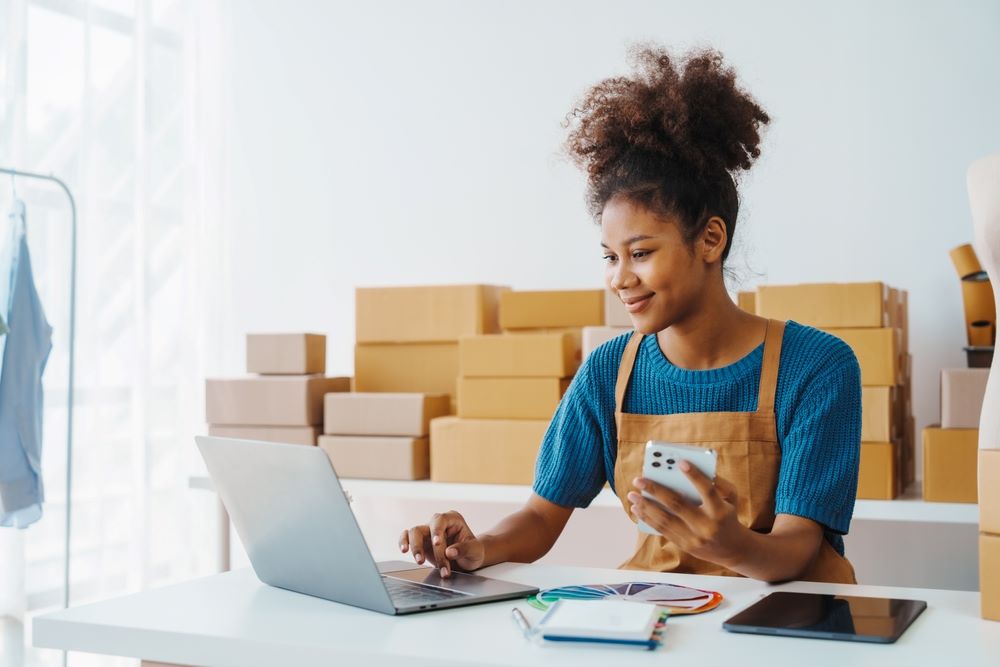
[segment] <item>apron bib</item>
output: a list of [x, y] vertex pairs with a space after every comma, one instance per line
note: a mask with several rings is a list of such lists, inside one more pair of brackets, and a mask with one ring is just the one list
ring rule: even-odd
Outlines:
[[[713, 449], [717, 455], [716, 474], [736, 487], [738, 518], [741, 524], [757, 532], [770, 533], [775, 519], [774, 502], [781, 460], [774, 407], [784, 323], [770, 319], [765, 337], [757, 410], [753, 412], [710, 412], [657, 415], [623, 413], [623, 400], [643, 334], [634, 333], [627, 346], [620, 365], [616, 387], [617, 456], [614, 472], [616, 493], [630, 519], [635, 523], [626, 494], [633, 489], [632, 479], [642, 476], [642, 464], [645, 445], [648, 440], [658, 440]], [[635, 554], [619, 568], [712, 575], [742, 576], [727, 568], [692, 556], [676, 547], [665, 537], [640, 532]], [[856, 583], [853, 567], [824, 537], [818, 555], [798, 579], [808, 581], [842, 583]]]

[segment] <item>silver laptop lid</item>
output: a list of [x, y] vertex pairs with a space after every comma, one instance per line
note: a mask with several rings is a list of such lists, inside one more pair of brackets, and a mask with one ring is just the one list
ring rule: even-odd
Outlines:
[[257, 576], [266, 584], [390, 614], [395, 609], [327, 455], [322, 449], [315, 447], [202, 436], [196, 436], [196, 441], [217, 490], [245, 547]]

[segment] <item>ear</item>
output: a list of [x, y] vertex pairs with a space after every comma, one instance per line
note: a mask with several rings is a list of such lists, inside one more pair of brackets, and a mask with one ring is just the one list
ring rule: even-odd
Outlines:
[[699, 250], [703, 260], [709, 263], [714, 263], [720, 261], [728, 241], [728, 235], [725, 223], [722, 218], [715, 216], [710, 217], [700, 235], [699, 242]]

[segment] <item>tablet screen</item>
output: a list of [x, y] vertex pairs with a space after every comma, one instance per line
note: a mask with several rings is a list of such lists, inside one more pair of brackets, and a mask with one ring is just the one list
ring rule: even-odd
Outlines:
[[777, 592], [770, 594], [726, 621], [723, 625], [726, 631], [885, 643], [894, 642], [927, 606], [923, 601], [807, 593]]

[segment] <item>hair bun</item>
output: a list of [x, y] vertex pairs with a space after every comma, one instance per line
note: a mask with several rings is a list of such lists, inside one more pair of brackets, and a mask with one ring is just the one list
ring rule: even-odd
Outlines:
[[571, 131], [566, 145], [574, 161], [586, 170], [592, 182], [627, 155], [644, 154], [646, 158], [692, 171], [691, 175], [702, 180], [717, 179], [723, 171], [733, 173], [750, 168], [760, 152], [760, 126], [769, 123], [769, 117], [750, 94], [737, 86], [735, 71], [724, 65], [722, 55], [713, 49], [690, 52], [677, 63], [664, 48], [640, 45], [629, 51], [636, 68], [635, 76], [610, 78], [595, 85], [566, 119]]

